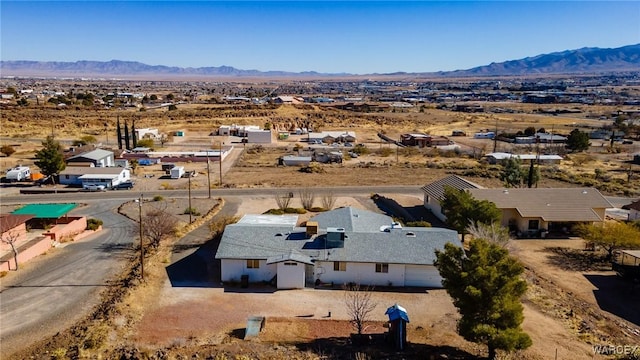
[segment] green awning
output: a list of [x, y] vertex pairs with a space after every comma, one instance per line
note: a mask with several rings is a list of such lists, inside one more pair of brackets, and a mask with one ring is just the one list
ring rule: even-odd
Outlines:
[[34, 215], [34, 218], [50, 218], [56, 219], [60, 218], [65, 215], [78, 206], [77, 204], [73, 203], [67, 204], [30, 204], [23, 207], [12, 212], [12, 214], [19, 215], [28, 215], [26, 214]]

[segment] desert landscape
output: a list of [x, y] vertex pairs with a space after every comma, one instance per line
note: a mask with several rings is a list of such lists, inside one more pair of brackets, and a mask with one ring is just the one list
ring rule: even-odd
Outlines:
[[[135, 245], [129, 251], [121, 272], [112, 282], [122, 284], [102, 291], [100, 304], [72, 328], [56, 330], [58, 334], [21, 347], [12, 341], [10, 358], [88, 358], [161, 359], [202, 358], [225, 359], [427, 359], [431, 358], [474, 359], [486, 356], [486, 348], [466, 341], [456, 333], [457, 311], [445, 289], [378, 289], [373, 295], [378, 306], [366, 332], [373, 335], [386, 333], [384, 309], [397, 303], [409, 310], [408, 348], [401, 354], [379, 344], [359, 348], [349, 341], [353, 328], [344, 306], [344, 290], [305, 289], [278, 291], [264, 284], [247, 289], [221, 285], [214, 277], [201, 286], [183, 286], [172, 284], [167, 268], [200, 252], [212, 260], [223, 223], [245, 214], [260, 214], [278, 207], [272, 195], [234, 197], [188, 203], [184, 196], [163, 199], [163, 195], [176, 191], [216, 189], [254, 189], [398, 186], [415, 187], [415, 194], [382, 194], [407, 208], [422, 206], [420, 187], [454, 173], [486, 187], [502, 187], [501, 165], [488, 163], [484, 155], [494, 152], [521, 154], [560, 154], [564, 159], [558, 164], [539, 164], [540, 177], [535, 187], [593, 187], [606, 195], [634, 199], [640, 195], [640, 166], [632, 161], [640, 146], [636, 106], [620, 104], [534, 104], [517, 101], [470, 101], [465, 105], [483, 107], [483, 112], [455, 111], [454, 102], [421, 101], [408, 108], [383, 106], [377, 111], [352, 111], [338, 105], [346, 104], [290, 103], [250, 104], [227, 98], [252, 92], [265, 94], [277, 89], [302, 89], [289, 84], [182, 84], [155, 82], [142, 92], [155, 95], [158, 104], [170, 100], [176, 108], [111, 96], [113, 103], [85, 104], [76, 96], [65, 106], [26, 96], [28, 107], [3, 103], [0, 145], [10, 145], [16, 152], [0, 158], [0, 167], [33, 166], [35, 154], [45, 137], [51, 134], [67, 148], [87, 135], [95, 139], [88, 146], [119, 152], [116, 124], [157, 129], [167, 139], [151, 141], [156, 152], [199, 151], [224, 147], [230, 154], [221, 164], [190, 161], [175, 163], [198, 176], [176, 179], [168, 178], [160, 163], [132, 168], [133, 194], [142, 193], [149, 199], [156, 195], [160, 204], [181, 219], [181, 232], [162, 243], [147, 261], [145, 282], [138, 279]], [[513, 240], [509, 250], [524, 263], [528, 290], [523, 299], [525, 320], [523, 326], [533, 339], [532, 348], [503, 356], [512, 359], [575, 359], [607, 358], [594, 353], [593, 345], [640, 345], [640, 325], [637, 321], [638, 290], [629, 293], [598, 254], [586, 253], [584, 239], [574, 238], [563, 240]], [[587, 151], [570, 152], [561, 144], [517, 144], [509, 141], [478, 138], [473, 134], [494, 131], [506, 134], [524, 133], [529, 128], [567, 137], [574, 128], [588, 133], [603, 128], [609, 132], [620, 113], [629, 124], [628, 143], [593, 138]], [[235, 137], [219, 134], [220, 127], [231, 124], [272, 129], [275, 138], [268, 143], [246, 143]], [[309, 142], [309, 133], [296, 134], [296, 129], [356, 133], [355, 146], [321, 144], [320, 149]], [[341, 152], [340, 163], [312, 163], [308, 166], [282, 166], [278, 160], [287, 155], [302, 155], [315, 151]], [[112, 85], [77, 80], [47, 83], [75, 95], [93, 91], [107, 98]], [[447, 146], [410, 147], [397, 145], [402, 134], [418, 133], [447, 138]], [[335, 207], [352, 206], [383, 213], [369, 195], [337, 196]], [[265, 327], [256, 340], [242, 340], [248, 315], [266, 316]], [[117, 210], [135, 224], [139, 205], [129, 200]], [[18, 196], [23, 187], [5, 183], [0, 192], [4, 198]], [[18, 89], [43, 84], [3, 80], [3, 87]], [[608, 90], [633, 97], [640, 93], [640, 88], [626, 86]], [[11, 272], [3, 274], [3, 289], [10, 287], [17, 277]], [[191, 206], [199, 213], [190, 225], [183, 210]], [[33, 187], [44, 192], [61, 186], [48, 184]], [[394, 90], [411, 91], [417, 86], [404, 83]], [[464, 131], [465, 136], [453, 136], [453, 130]], [[624, 300], [613, 308], [611, 298]], [[122, 82], [117, 87], [123, 90], [132, 83]], [[314, 214], [301, 215], [301, 223]], [[226, 204], [238, 204], [232, 212]], [[43, 266], [40, 261], [25, 266]], [[313, 97], [330, 95], [313, 92]], [[387, 105], [381, 100], [370, 104]], [[278, 133], [289, 134], [277, 140]]]

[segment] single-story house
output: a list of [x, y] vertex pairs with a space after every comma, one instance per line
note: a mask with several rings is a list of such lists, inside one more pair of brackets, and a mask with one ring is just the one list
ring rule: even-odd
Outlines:
[[456, 189], [468, 191], [475, 199], [492, 201], [502, 211], [500, 223], [516, 234], [525, 237], [564, 234], [570, 233], [575, 224], [600, 222], [604, 221], [606, 209], [614, 207], [596, 188], [508, 188], [486, 189], [456, 176], [451, 176], [422, 187], [425, 207], [429, 209], [442, 220], [446, 220], [439, 203], [443, 198], [444, 186], [451, 186]]
[[356, 133], [351, 131], [325, 131], [323, 132], [310, 132], [308, 135], [308, 139], [309, 143], [322, 143], [331, 144], [335, 142], [342, 143], [352, 143], [356, 141]]
[[426, 134], [418, 133], [409, 133], [405, 134], [401, 134], [400, 143], [406, 146], [417, 146], [421, 148], [425, 147], [449, 145], [450, 143], [449, 138], [442, 136], [434, 136]]
[[495, 164], [499, 163], [504, 160], [514, 157], [518, 158], [524, 161], [529, 161], [534, 160], [542, 164], [559, 164], [563, 158], [559, 155], [533, 154], [517, 154], [498, 152], [490, 153], [485, 155], [487, 162], [491, 164]]
[[635, 201], [630, 204], [623, 206], [622, 209], [629, 210], [628, 219], [630, 221], [640, 220], [640, 199]]
[[331, 283], [337, 285], [352, 283], [377, 286], [396, 286], [441, 287], [442, 279], [434, 265], [436, 249], [443, 249], [446, 242], [462, 246], [456, 231], [440, 228], [402, 227], [389, 216], [350, 207], [345, 207], [322, 213], [311, 218], [304, 227], [297, 226], [297, 215], [246, 215], [238, 223], [226, 226], [215, 258], [221, 260], [221, 281], [226, 282], [236, 282], [247, 277], [250, 282], [275, 281], [279, 289], [300, 288], [320, 283]]
[[59, 174], [59, 182], [61, 185], [82, 186], [89, 184], [98, 184], [105, 185], [105, 187], [110, 188], [122, 182], [130, 180], [130, 171], [128, 168], [116, 167], [68, 167]]
[[114, 153], [111, 151], [101, 149], [97, 149], [70, 157], [65, 162], [71, 166], [75, 163], [93, 164], [89, 166], [102, 167], [111, 167], [115, 166], [115, 160]]
[[481, 186], [456, 175], [451, 175], [426, 185], [421, 188], [424, 194], [423, 205], [442, 221], [447, 220], [443, 213], [440, 203], [444, 198], [444, 189], [446, 186], [450, 186], [456, 189], [462, 189], [481, 188]]
[[44, 204], [29, 204], [12, 212], [15, 215], [32, 215], [33, 218], [29, 220], [27, 225], [32, 228], [47, 229], [42, 235], [48, 237], [53, 241], [57, 241], [67, 237], [72, 237], [83, 232], [86, 228], [87, 224], [86, 216], [70, 216], [67, 214], [78, 206], [74, 203], [64, 203], [60, 204], [52, 203]]
[[159, 130], [156, 128], [139, 128], [141, 129], [136, 128], [135, 131], [137, 140], [138, 139], [146, 139], [159, 140], [161, 136], [160, 135]]

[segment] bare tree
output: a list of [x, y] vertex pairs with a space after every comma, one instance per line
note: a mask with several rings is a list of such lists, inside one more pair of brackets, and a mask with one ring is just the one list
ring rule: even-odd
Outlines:
[[345, 287], [345, 304], [352, 323], [358, 334], [362, 334], [365, 328], [365, 324], [369, 319], [371, 314], [378, 304], [372, 299], [372, 287], [361, 288], [359, 284], [349, 286]]
[[173, 215], [162, 209], [154, 208], [144, 213], [142, 217], [142, 230], [143, 236], [149, 238], [153, 246], [157, 247], [161, 240], [175, 233], [178, 221]]
[[275, 197], [276, 202], [279, 209], [284, 210], [290, 206], [290, 204], [292, 197], [290, 194], [276, 194]]
[[475, 224], [471, 223], [467, 228], [467, 232], [474, 238], [481, 238], [505, 248], [508, 244], [511, 239], [507, 228], [502, 227], [499, 223], [494, 222], [489, 225], [481, 223]]
[[16, 246], [17, 243], [20, 238], [20, 234], [18, 232], [13, 230], [9, 230], [1, 235], [1, 241], [2, 243], [10, 245], [12, 251], [14, 256], [15, 268], [16, 272], [18, 269], [18, 252]]
[[313, 204], [315, 199], [315, 195], [309, 188], [305, 188], [305, 189], [300, 190], [299, 194], [300, 196], [300, 200], [303, 208], [307, 210], [313, 208]]
[[333, 193], [331, 191], [330, 193], [323, 195], [321, 201], [322, 199], [322, 205], [325, 210], [332, 210], [335, 205], [336, 199]]

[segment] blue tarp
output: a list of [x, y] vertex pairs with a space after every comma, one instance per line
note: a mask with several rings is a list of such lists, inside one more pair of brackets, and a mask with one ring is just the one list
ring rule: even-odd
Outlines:
[[406, 309], [402, 307], [397, 304], [395, 304], [387, 309], [385, 313], [385, 314], [389, 316], [389, 321], [393, 321], [400, 318], [406, 321], [407, 323], [410, 322], [409, 319]]

